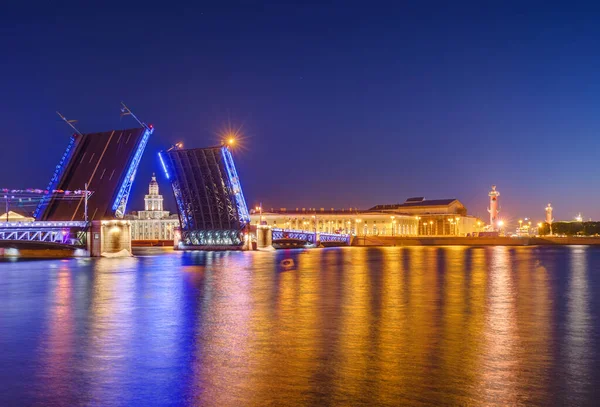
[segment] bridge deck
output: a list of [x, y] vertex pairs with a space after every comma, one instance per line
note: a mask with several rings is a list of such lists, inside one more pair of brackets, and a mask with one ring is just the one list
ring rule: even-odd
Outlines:
[[[94, 191], [88, 202], [88, 220], [97, 220], [115, 216], [115, 204], [119, 197], [123, 195], [123, 189], [134, 175], [137, 165], [135, 161], [136, 155], [141, 155], [148, 137], [148, 130], [144, 128], [135, 128], [126, 130], [117, 130], [79, 135], [74, 135], [65, 155], [60, 163], [48, 189], [67, 190], [82, 190], [88, 183], [88, 189]], [[43, 221], [71, 221], [84, 219], [84, 198], [71, 201], [63, 201], [48, 197], [38, 208], [36, 212], [36, 219]]]
[[229, 149], [223, 145], [218, 147], [191, 149], [174, 149], [160, 154], [168, 178], [170, 177], [181, 223], [182, 242], [186, 246], [213, 248], [220, 247], [240, 247], [244, 244], [243, 231], [250, 220], [240, 182]]

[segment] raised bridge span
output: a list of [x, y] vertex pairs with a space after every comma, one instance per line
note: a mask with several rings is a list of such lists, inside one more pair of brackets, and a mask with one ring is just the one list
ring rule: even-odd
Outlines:
[[[128, 129], [83, 134], [78, 132], [71, 136], [66, 149], [55, 168], [48, 186], [45, 190], [31, 189], [20, 191], [5, 189], [0, 191], [5, 201], [7, 222], [0, 221], [0, 247], [17, 247], [29, 244], [62, 247], [92, 248], [97, 246], [97, 252], [109, 247], [119, 249], [120, 233], [113, 233], [128, 228], [130, 223], [124, 220], [107, 224], [107, 221], [123, 218], [131, 190], [140, 161], [153, 128], [140, 122], [140, 127]], [[11, 205], [22, 208], [28, 205], [35, 205], [32, 219], [11, 221], [9, 214]], [[113, 232], [111, 236], [103, 237], [103, 229], [110, 227]], [[89, 232], [95, 227], [94, 233]]]

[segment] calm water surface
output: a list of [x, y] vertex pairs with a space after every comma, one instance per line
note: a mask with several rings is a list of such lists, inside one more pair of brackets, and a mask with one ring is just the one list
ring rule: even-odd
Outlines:
[[459, 247], [355, 248], [295, 251], [228, 253], [153, 253], [125, 259], [0, 262], [0, 405], [78, 406], [144, 406], [167, 405], [236, 406], [507, 405], [599, 405], [600, 396], [600, 248], [580, 247], [470, 248]]

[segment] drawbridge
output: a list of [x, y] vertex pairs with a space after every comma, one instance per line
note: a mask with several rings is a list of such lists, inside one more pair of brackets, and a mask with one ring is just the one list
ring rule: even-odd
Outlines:
[[165, 152], [158, 153], [165, 172], [166, 177], [170, 180], [177, 206], [181, 227], [181, 243], [186, 248], [221, 249], [241, 249], [245, 242], [245, 237], [250, 220], [249, 214], [231, 152], [227, 145], [207, 148], [185, 149], [175, 147]]
[[[0, 189], [6, 205], [6, 221], [0, 220], [0, 244], [6, 246], [7, 242], [22, 243], [26, 242], [81, 247], [86, 245], [86, 233], [92, 222], [123, 218], [138, 167], [149, 138], [154, 128], [138, 120], [123, 103], [122, 115], [132, 115], [141, 127], [92, 133], [80, 133], [71, 123], [61, 116], [75, 131], [69, 139], [66, 149], [52, 175], [48, 187], [44, 190], [37, 189], [17, 190]], [[22, 216], [12, 220], [9, 214], [11, 205], [32, 217]], [[33, 211], [28, 210], [27, 206], [35, 206]]]

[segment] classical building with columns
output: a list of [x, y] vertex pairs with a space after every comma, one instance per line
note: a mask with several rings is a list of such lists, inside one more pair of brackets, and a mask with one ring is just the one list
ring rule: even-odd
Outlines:
[[145, 210], [133, 212], [125, 217], [131, 221], [132, 240], [173, 240], [174, 236], [174, 228], [179, 227], [179, 220], [177, 214], [170, 214], [170, 212], [164, 210], [163, 203], [163, 197], [159, 192], [159, 186], [153, 173], [149, 186], [148, 194], [144, 197], [145, 206]]
[[330, 233], [347, 233], [359, 236], [367, 235], [424, 236], [462, 236], [471, 235], [482, 230], [484, 225], [482, 221], [473, 216], [469, 216], [464, 205], [456, 199], [445, 199], [427, 200], [421, 197], [407, 199], [403, 204], [377, 205], [369, 209], [363, 210], [352, 208], [347, 209], [301, 208], [290, 209], [286, 208], [275, 209], [255, 208], [251, 213], [251, 220], [254, 225], [261, 223], [277, 228], [300, 230], [307, 230]]

